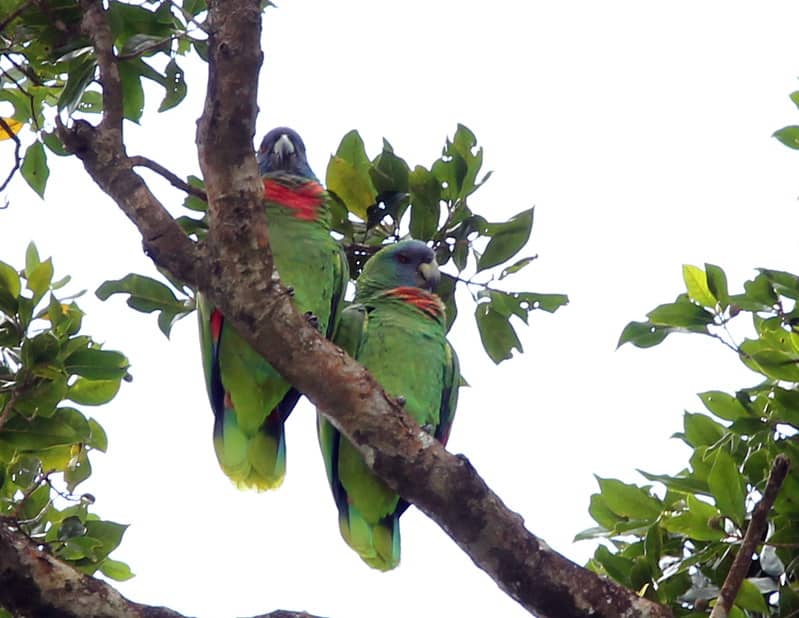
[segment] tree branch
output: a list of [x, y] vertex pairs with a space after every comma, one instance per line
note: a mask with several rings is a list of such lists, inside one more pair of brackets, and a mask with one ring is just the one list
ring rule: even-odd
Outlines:
[[112, 46], [113, 40], [105, 11], [100, 0], [81, 0], [81, 6], [84, 11], [82, 27], [92, 39], [97, 55], [103, 89], [103, 119], [96, 128], [84, 120], [75, 121], [71, 127], [66, 127], [56, 115], [57, 133], [67, 149], [79, 157], [90, 176], [117, 204], [137, 226], [142, 234], [145, 252], [170, 271], [184, 273], [186, 282], [193, 283], [197, 275], [196, 268], [201, 253], [151, 192], [141, 177], [131, 169], [133, 165], [124, 148], [122, 122], [122, 88]]
[[128, 158], [131, 166], [138, 166], [145, 167], [157, 173], [170, 182], [175, 187], [183, 191], [204, 201], [207, 201], [206, 193], [202, 189], [192, 186], [185, 182], [172, 172], [156, 162], [144, 156], [133, 156]]
[[[128, 600], [106, 583], [83, 574], [42, 550], [38, 545], [16, 529], [12, 519], [0, 517], [0, 605], [15, 615], [36, 616], [51, 616], [59, 618], [96, 618], [100, 616], [111, 618], [186, 618], [182, 615], [167, 608], [144, 605]], [[321, 618], [302, 612], [277, 610], [254, 618]]]
[[710, 614], [710, 618], [726, 618], [729, 614], [739, 590], [748, 572], [756, 548], [761, 543], [768, 524], [768, 515], [790, 468], [790, 461], [784, 454], [778, 454], [775, 459], [762, 497], [754, 509], [740, 548], [734, 560], [722, 586], [715, 606]]
[[208, 196], [210, 228], [206, 255], [197, 251], [135, 173], [120, 141], [104, 119], [97, 129], [79, 120], [71, 130], [62, 130], [69, 148], [81, 158], [90, 174], [137, 225], [155, 262], [207, 294], [251, 345], [268, 359], [283, 376], [309, 397], [358, 448], [371, 468], [393, 488], [437, 522], [504, 591], [530, 611], [544, 617], [670, 617], [670, 611], [567, 560], [525, 529], [522, 518], [508, 509], [485, 484], [465, 457], [451, 455], [415, 423], [363, 368], [318, 333], [294, 309], [285, 288], [273, 279], [261, 184], [252, 147], [256, 111], [257, 78], [262, 58], [260, 50], [260, 12], [258, 0], [209, 1], [209, 76], [206, 103], [198, 126], [197, 143]]

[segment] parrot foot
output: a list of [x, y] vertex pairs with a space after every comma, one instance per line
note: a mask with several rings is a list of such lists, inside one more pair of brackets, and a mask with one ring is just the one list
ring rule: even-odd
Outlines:
[[406, 403], [406, 398], [402, 396], [396, 396], [395, 400], [399, 406], [404, 407]]
[[310, 311], [306, 311], [304, 315], [307, 321], [312, 327], [321, 332], [320, 322], [318, 317]]

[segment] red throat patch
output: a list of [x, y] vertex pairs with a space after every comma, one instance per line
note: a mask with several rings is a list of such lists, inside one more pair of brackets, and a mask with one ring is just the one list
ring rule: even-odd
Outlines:
[[311, 221], [317, 219], [317, 212], [324, 200], [325, 190], [318, 182], [310, 181], [296, 187], [289, 187], [273, 179], [264, 179], [264, 199], [277, 203], [292, 210], [295, 217], [301, 220]]
[[215, 344], [219, 342], [221, 330], [223, 324], [224, 318], [222, 314], [218, 309], [214, 309], [211, 315], [210, 321], [210, 325], [211, 335], [212, 340]]
[[445, 315], [445, 307], [439, 296], [416, 287], [408, 286], [402, 286], [387, 291], [386, 295], [410, 304], [430, 316], [437, 319], [443, 319]]

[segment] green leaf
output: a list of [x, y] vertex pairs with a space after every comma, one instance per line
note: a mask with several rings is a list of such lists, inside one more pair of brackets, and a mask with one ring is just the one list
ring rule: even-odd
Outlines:
[[187, 93], [187, 86], [184, 77], [184, 72], [178, 65], [174, 59], [171, 59], [166, 68], [166, 78], [164, 82], [166, 93], [158, 109], [159, 112], [164, 112], [176, 106], [183, 101]]
[[621, 516], [652, 522], [660, 516], [663, 507], [659, 500], [653, 497], [644, 489], [634, 485], [626, 484], [616, 479], [604, 478], [596, 476], [597, 480], [600, 486], [603, 500], [612, 511]]
[[4, 262], [0, 262], [0, 290], [4, 291], [13, 299], [18, 299], [21, 289], [21, 285], [20, 278], [16, 270]]
[[78, 404], [87, 405], [102, 405], [112, 400], [116, 395], [120, 386], [120, 379], [100, 380], [92, 380], [84, 378], [80, 378], [68, 389], [67, 398]]
[[52, 153], [58, 156], [66, 156], [70, 154], [66, 149], [59, 138], [56, 129], [50, 132], [42, 131], [40, 135], [43, 142]]
[[67, 384], [64, 375], [51, 380], [40, 380], [33, 386], [24, 390], [16, 401], [14, 409], [18, 412], [28, 417], [38, 416], [43, 417], [51, 416], [60, 402], [65, 398], [67, 391]]
[[128, 359], [120, 352], [95, 349], [83, 349], [75, 352], [65, 359], [64, 363], [66, 371], [71, 374], [77, 375], [94, 380], [109, 380], [122, 378], [126, 375], [129, 364]]
[[609, 549], [601, 545], [596, 550], [593, 559], [600, 563], [608, 575], [617, 581], [624, 584], [628, 584], [633, 564], [632, 560], [623, 557], [618, 554], [611, 553]]
[[704, 414], [694, 414], [686, 412], [684, 416], [684, 427], [685, 441], [693, 447], [713, 445], [725, 435], [725, 428], [721, 425]]
[[66, 84], [61, 92], [57, 105], [58, 111], [66, 109], [69, 116], [75, 111], [82, 96], [85, 90], [94, 77], [95, 69], [97, 65], [95, 55], [87, 52], [72, 59], [69, 64], [68, 78]]
[[650, 322], [630, 322], [623, 330], [617, 344], [617, 348], [628, 342], [640, 348], [646, 348], [655, 346], [662, 342], [673, 329], [655, 325]]
[[712, 308], [716, 306], [717, 300], [709, 288], [707, 278], [704, 271], [702, 269], [692, 265], [683, 265], [682, 269], [683, 273], [683, 277], [689, 297], [704, 307]]
[[[67, 468], [63, 475], [69, 492], [74, 492], [75, 488], [82, 482], [86, 480], [91, 474], [91, 465], [87, 456], [86, 449], [80, 448], [76, 456], [71, 459]], [[95, 557], [94, 560], [100, 559]]]
[[685, 476], [679, 476], [659, 475], [648, 473], [639, 469], [637, 471], [648, 480], [660, 482], [668, 488], [668, 489], [683, 493], [700, 494], [709, 494], [709, 490], [705, 482]]
[[409, 176], [411, 206], [410, 227], [411, 236], [417, 239], [426, 241], [431, 239], [436, 232], [440, 215], [441, 187], [434, 175], [423, 166], [416, 166]]
[[100, 541], [102, 545], [102, 553], [106, 556], [118, 546], [128, 526], [110, 521], [96, 520], [86, 521], [87, 535]]
[[505, 262], [516, 254], [525, 246], [529, 239], [533, 223], [533, 207], [520, 213], [511, 218], [508, 222], [499, 224], [488, 224], [487, 229], [491, 238], [477, 265], [478, 272]]
[[130, 274], [119, 280], [109, 280], [100, 285], [95, 293], [103, 301], [107, 300], [111, 295], [119, 293], [130, 295], [127, 301], [128, 306], [138, 311], [149, 313], [155, 311], [160, 311], [159, 326], [167, 337], [175, 320], [189, 313], [194, 310], [185, 301], [179, 300], [170, 288], [157, 280], [142, 275]]
[[714, 318], [713, 314], [702, 308], [686, 300], [679, 300], [674, 303], [664, 304], [660, 305], [646, 315], [652, 323], [656, 325], [688, 329], [697, 332], [707, 332], [707, 325], [713, 323]]
[[27, 287], [34, 293], [33, 300], [34, 304], [38, 302], [49, 288], [52, 280], [53, 272], [52, 258], [46, 260], [38, 264], [27, 276]]
[[448, 333], [457, 316], [458, 312], [455, 295], [457, 281], [451, 276], [443, 272], [436, 291], [439, 296], [446, 306], [446, 330]]
[[134, 575], [130, 568], [126, 563], [107, 558], [102, 561], [99, 570], [106, 576], [116, 581], [126, 581], [134, 577]]
[[327, 188], [342, 200], [348, 210], [364, 221], [367, 217], [367, 208], [375, 203], [377, 194], [369, 173], [371, 164], [366, 153], [362, 139], [357, 131], [351, 131], [344, 136], [335, 155], [330, 159], [327, 170], [326, 179]]
[[733, 521], [739, 528], [743, 526], [745, 515], [745, 495], [742, 478], [736, 463], [724, 448], [716, 449], [715, 458], [708, 479], [708, 484], [719, 510]]
[[41, 262], [39, 254], [36, 245], [31, 241], [26, 248], [25, 259], [25, 273], [26, 277], [30, 278], [31, 274], [34, 270]]
[[791, 273], [781, 271], [766, 269], [758, 269], [772, 284], [775, 291], [779, 294], [791, 298], [795, 300], [799, 299], [799, 277]]
[[537, 259], [537, 256], [528, 256], [517, 261], [513, 264], [507, 268], [503, 269], [498, 279], [501, 280], [512, 274], [518, 272]]
[[765, 309], [770, 308], [777, 302], [778, 298], [770, 282], [766, 276], [761, 273], [753, 279], [744, 283], [745, 294], [744, 299], [755, 303], [753, 310]]
[[509, 319], [493, 309], [491, 302], [477, 304], [475, 311], [475, 315], [479, 332], [483, 346], [490, 358], [497, 364], [512, 357], [513, 348], [523, 353], [522, 345], [509, 321]]
[[768, 606], [762, 593], [749, 577], [742, 582], [735, 600], [735, 605], [745, 609], [768, 615], [769, 611]]
[[729, 295], [726, 276], [722, 268], [712, 264], [706, 263], [705, 268], [707, 284], [712, 295], [718, 300], [723, 311], [729, 304]]
[[726, 420], [734, 421], [740, 418], [750, 416], [747, 410], [736, 397], [720, 391], [707, 391], [698, 395], [707, 409], [719, 417]]
[[39, 196], [43, 198], [45, 189], [49, 175], [49, 170], [46, 155], [43, 144], [39, 141], [35, 141], [26, 151], [20, 170], [21, 173], [29, 185]]
[[132, 61], [126, 61], [117, 63], [121, 80], [123, 103], [123, 117], [134, 122], [138, 122], [142, 115], [145, 101], [144, 93], [141, 82], [141, 76], [137, 66]]
[[779, 594], [779, 614], [780, 618], [786, 618], [789, 616], [794, 616], [799, 615], [799, 593], [790, 584], [785, 584], [780, 587]]
[[799, 149], [799, 126], [791, 125], [793, 126], [787, 126], [777, 131], [773, 134], [773, 137], [777, 138], [780, 142], [789, 147], [795, 149]]
[[391, 151], [385, 149], [372, 163], [369, 172], [374, 187], [378, 194], [398, 192], [406, 194], [409, 190], [409, 167], [405, 160], [399, 157]]
[[671, 516], [664, 517], [660, 525], [669, 532], [686, 536], [699, 541], [717, 541], [723, 539], [725, 534], [721, 526], [715, 523], [720, 520], [720, 515], [714, 507], [703, 502], [688, 494], [686, 498], [688, 509]]
[[590, 500], [589, 513], [594, 520], [607, 530], [613, 530], [617, 524], [622, 518], [610, 508], [602, 494], [592, 494]]
[[90, 435], [86, 442], [91, 447], [103, 452], [107, 452], [108, 442], [105, 431], [96, 420], [91, 418], [87, 420], [90, 430]]

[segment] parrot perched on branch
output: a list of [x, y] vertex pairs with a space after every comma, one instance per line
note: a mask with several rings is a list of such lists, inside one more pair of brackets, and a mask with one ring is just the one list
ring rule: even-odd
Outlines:
[[[198, 293], [201, 347], [207, 390], [215, 418], [213, 433], [214, 446], [220, 466], [238, 487], [262, 490], [278, 487], [284, 478], [286, 465], [284, 423], [301, 395], [271, 367], [261, 355], [255, 352], [205, 297]], [[264, 200], [274, 266], [284, 284], [292, 289], [293, 303], [298, 311], [306, 313], [324, 335], [331, 337], [337, 324], [348, 279], [347, 261], [339, 244], [330, 234], [328, 196], [309, 166], [303, 141], [294, 130], [279, 126], [267, 133], [260, 146], [257, 156], [264, 187]]]
[[[423, 429], [445, 445], [456, 409], [460, 376], [457, 356], [445, 336], [445, 308], [440, 298], [432, 292], [440, 277], [433, 251], [423, 242], [407, 240], [381, 249], [367, 262], [357, 282], [357, 291], [353, 303], [343, 311], [335, 342], [366, 367], [390, 395], [403, 399], [405, 409]], [[399, 518], [409, 505], [369, 470], [361, 453], [318, 412], [318, 435], [330, 485], [339, 513], [339, 527], [344, 540], [373, 568], [385, 571], [396, 567], [400, 559], [400, 541]]]

